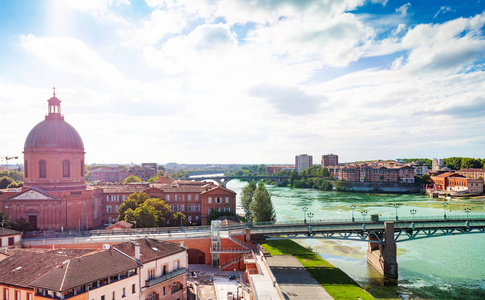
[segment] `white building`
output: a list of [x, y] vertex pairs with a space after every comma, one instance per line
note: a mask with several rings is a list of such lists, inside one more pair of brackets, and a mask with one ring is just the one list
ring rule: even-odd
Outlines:
[[295, 168], [298, 173], [301, 173], [303, 170], [308, 168], [312, 166], [313, 164], [313, 160], [312, 156], [305, 154], [302, 154], [295, 156]]

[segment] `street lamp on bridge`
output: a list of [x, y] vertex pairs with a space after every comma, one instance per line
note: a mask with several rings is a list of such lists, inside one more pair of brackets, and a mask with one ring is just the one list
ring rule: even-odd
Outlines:
[[363, 218], [363, 231], [367, 230], [366, 229], [365, 224], [365, 217], [368, 213], [368, 212], [367, 210], [363, 210], [362, 212], [361, 210], [361, 214]]
[[304, 224], [306, 224], [306, 211], [308, 211], [308, 207], [303, 207], [302, 209], [304, 212]]
[[468, 230], [470, 226], [469, 219], [469, 214], [471, 211], [472, 210], [468, 207], [464, 209], [464, 210], [467, 215], [467, 217], [466, 226]]
[[350, 208], [352, 212], [352, 222], [355, 222], [354, 213], [354, 209], [355, 211], [356, 207], [355, 205], [350, 205]]
[[393, 204], [393, 205], [396, 210], [396, 216], [395, 218], [397, 222], [398, 220], [398, 208], [403, 204], [397, 203], [395, 204]]
[[247, 228], [250, 228], [251, 224], [250, 223], [252, 211], [248, 209], [246, 212], [246, 222]]
[[448, 204], [445, 200], [442, 204], [444, 211], [444, 219], [448, 218], [446, 216], [446, 208], [448, 205]]
[[311, 220], [314, 215], [311, 211], [310, 213], [309, 211], [308, 216], [310, 220], [310, 227], [311, 225]]
[[417, 213], [416, 209], [412, 209], [411, 208], [410, 213], [412, 216], [412, 228], [414, 231], [415, 227], [415, 214]]

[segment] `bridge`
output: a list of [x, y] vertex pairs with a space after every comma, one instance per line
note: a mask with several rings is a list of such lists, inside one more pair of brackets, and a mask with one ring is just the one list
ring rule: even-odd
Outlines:
[[368, 246], [367, 259], [377, 270], [387, 277], [396, 278], [398, 274], [397, 253], [396, 243], [413, 240], [426, 238], [464, 234], [485, 233], [485, 215], [468, 215], [466, 216], [430, 217], [414, 218], [384, 219], [369, 222], [364, 219], [360, 222], [349, 220], [333, 220], [310, 222], [287, 222], [271, 224], [257, 223], [250, 228], [251, 238], [257, 237], [270, 240], [281, 239], [306, 239], [310, 238], [347, 240], [367, 242]]
[[255, 183], [265, 179], [269, 179], [279, 184], [285, 180], [289, 179], [289, 176], [276, 176], [278, 175], [273, 176], [269, 175], [264, 176], [213, 176], [207, 175], [209, 176], [202, 176], [186, 178], [176, 178], [174, 179], [181, 180], [191, 180], [200, 181], [213, 180], [217, 182], [220, 186], [225, 187], [229, 181], [236, 179], [247, 181], [255, 181]]

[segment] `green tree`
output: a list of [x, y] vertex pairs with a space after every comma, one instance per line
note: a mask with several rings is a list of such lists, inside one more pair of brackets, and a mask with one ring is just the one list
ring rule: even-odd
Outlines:
[[256, 222], [273, 222], [276, 220], [276, 216], [274, 208], [272, 204], [271, 197], [264, 184], [260, 182], [257, 187], [255, 193], [254, 198], [250, 206], [251, 207], [253, 220]]
[[150, 198], [149, 197], [145, 192], [137, 192], [139, 193], [134, 193], [128, 196], [127, 200], [135, 200], [137, 204], [137, 205], [141, 205], [143, 203]]
[[162, 227], [167, 225], [167, 220], [168, 222], [173, 214], [173, 213], [169, 206], [166, 202], [161, 199], [157, 198], [148, 198], [144, 203], [144, 204], [152, 207], [155, 209], [157, 216], [157, 226]]
[[138, 177], [133, 175], [129, 175], [131, 176], [126, 177], [124, 181], [124, 184], [127, 184], [135, 182], [142, 182], [141, 178]]
[[18, 188], [23, 186], [23, 182], [21, 181], [15, 181], [11, 183], [6, 187], [9, 188]]
[[119, 208], [118, 213], [117, 221], [121, 221], [123, 220], [129, 222], [131, 221], [127, 219], [127, 214], [129, 209], [130, 210], [133, 212], [138, 206], [137, 200], [128, 198], [128, 199], [121, 204]]
[[182, 221], [183, 225], [187, 225], [187, 220], [186, 216], [182, 213], [181, 212], [177, 212], [173, 214], [170, 220], [171, 225], [174, 226], [180, 226], [180, 220], [182, 216]]
[[243, 188], [241, 198], [241, 204], [245, 210], [246, 211], [248, 211], [250, 208], [251, 202], [253, 201], [254, 193], [255, 195], [256, 186], [254, 182], [251, 182]]
[[5, 176], [4, 176], [0, 178], [0, 189], [4, 189], [8, 187], [11, 184], [15, 182], [12, 178]]
[[15, 221], [12, 225], [12, 227], [15, 231], [16, 230], [24, 232], [28, 231], [32, 231], [35, 229], [33, 224], [29, 222], [24, 218], [20, 218], [16, 220]]
[[8, 228], [9, 224], [9, 216], [5, 213], [1, 211], [0, 212], [0, 226], [4, 228]]
[[157, 225], [157, 213], [155, 209], [151, 206], [143, 204], [136, 208], [133, 214], [133, 216], [136, 222], [137, 226], [137, 227], [141, 228], [156, 227]]

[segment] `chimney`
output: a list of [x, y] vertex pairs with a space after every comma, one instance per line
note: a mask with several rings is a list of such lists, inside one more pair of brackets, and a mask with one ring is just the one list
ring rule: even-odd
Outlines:
[[140, 252], [140, 245], [137, 241], [137, 243], [135, 243], [135, 258], [136, 260], [140, 260], [141, 255]]

